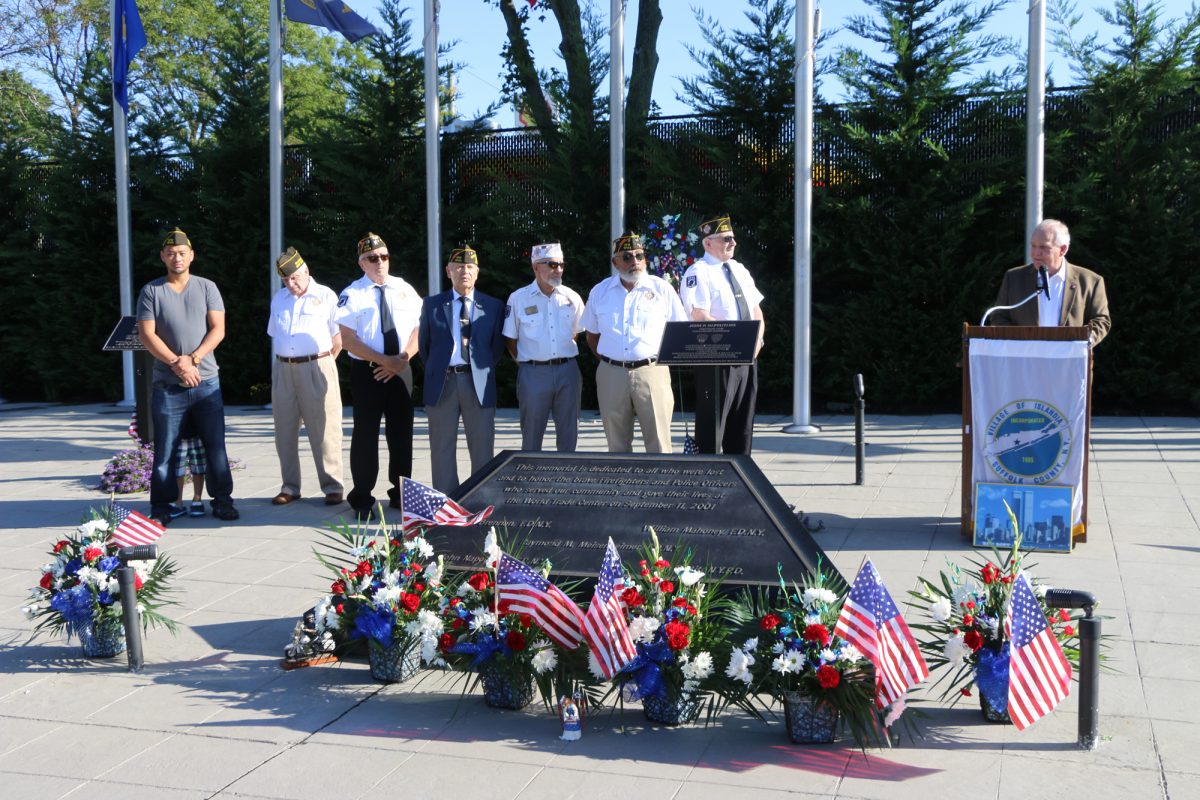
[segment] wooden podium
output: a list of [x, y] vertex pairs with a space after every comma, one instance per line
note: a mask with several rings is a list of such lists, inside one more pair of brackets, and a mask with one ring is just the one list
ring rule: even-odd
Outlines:
[[[972, 540], [973, 526], [973, 469], [974, 435], [970, 373], [969, 347], [971, 339], [1014, 340], [1021, 341], [1073, 341], [1090, 339], [1088, 327], [994, 326], [976, 326], [964, 323], [962, 338], [962, 418], [962, 448], [961, 531], [964, 538]], [[1072, 541], [1086, 542], [1088, 482], [1088, 468], [1092, 403], [1093, 354], [1089, 348], [1087, 365], [1086, 414], [1082, 456], [1083, 460], [1081, 484], [1082, 502], [1081, 520], [1084, 531], [1072, 534]]]

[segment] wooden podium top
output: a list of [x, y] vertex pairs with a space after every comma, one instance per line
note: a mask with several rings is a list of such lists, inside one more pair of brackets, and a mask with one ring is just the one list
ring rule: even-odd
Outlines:
[[1028, 341], [1060, 341], [1089, 340], [1090, 330], [1085, 326], [1074, 327], [1012, 326], [980, 326], [963, 323], [963, 336], [964, 342], [968, 339], [1017, 340]]

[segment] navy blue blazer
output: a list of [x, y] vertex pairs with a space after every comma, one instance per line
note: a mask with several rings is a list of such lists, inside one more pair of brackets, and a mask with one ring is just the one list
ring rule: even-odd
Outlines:
[[[423, 398], [426, 406], [434, 405], [440, 397], [453, 348], [454, 319], [458, 314], [457, 293], [452, 289], [423, 300], [418, 337], [419, 352], [424, 365], [424, 379]], [[494, 407], [496, 403], [496, 383], [495, 370], [506, 351], [502, 333], [504, 318], [504, 302], [475, 290], [471, 328], [470, 359], [474, 384], [479, 401], [483, 407]]]

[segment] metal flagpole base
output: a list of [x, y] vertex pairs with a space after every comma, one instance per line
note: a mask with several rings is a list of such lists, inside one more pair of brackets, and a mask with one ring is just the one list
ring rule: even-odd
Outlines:
[[821, 427], [810, 424], [806, 425], [790, 424], [784, 426], [780, 431], [790, 434], [812, 434], [821, 432]]

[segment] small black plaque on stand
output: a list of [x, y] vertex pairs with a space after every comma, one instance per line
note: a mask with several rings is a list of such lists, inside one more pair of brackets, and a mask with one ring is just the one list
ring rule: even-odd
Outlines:
[[137, 351], [146, 349], [140, 339], [137, 327], [137, 322], [135, 316], [124, 316], [119, 321], [103, 346], [101, 351]]
[[658, 358], [658, 363], [669, 366], [735, 365], [753, 363], [761, 323], [757, 320], [737, 321], [724, 321], [709, 320], [705, 321], [671, 322], [666, 323]]
[[654, 527], [666, 557], [677, 564], [686, 548], [694, 553], [692, 564], [733, 585], [778, 585], [778, 564], [788, 580], [796, 580], [819, 565], [826, 574], [836, 575], [836, 569], [751, 458], [743, 455], [682, 456], [659, 454], [551, 453], [503, 451], [454, 493], [454, 499], [472, 512], [494, 505], [494, 514], [484, 525], [432, 529], [429, 540], [452, 568], [475, 569], [483, 566], [482, 544], [488, 528], [495, 525], [523, 547], [520, 558], [534, 566], [549, 558], [555, 575], [595, 578], [610, 535], [626, 562], [648, 541], [648, 529]]

